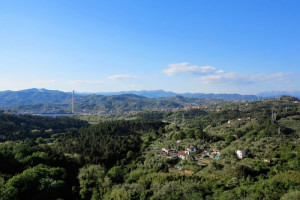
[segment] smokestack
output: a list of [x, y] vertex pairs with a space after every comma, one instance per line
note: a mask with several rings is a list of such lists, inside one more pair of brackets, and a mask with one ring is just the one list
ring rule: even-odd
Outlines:
[[74, 91], [73, 89], [72, 98], [72, 113], [74, 113]]

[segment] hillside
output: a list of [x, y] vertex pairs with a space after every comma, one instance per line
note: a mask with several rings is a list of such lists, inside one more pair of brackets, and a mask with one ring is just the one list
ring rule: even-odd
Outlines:
[[[80, 199], [84, 200], [97, 199], [137, 199], [149, 199], [153, 200], [164, 199], [205, 200], [224, 199], [254, 199], [295, 200], [300, 198], [300, 159], [299, 155], [300, 135], [300, 101], [296, 98], [284, 96], [279, 99], [275, 99], [252, 102], [218, 102], [195, 109], [174, 111], [150, 111], [121, 115], [89, 116], [74, 116], [70, 118], [51, 118], [32, 116], [20, 116], [1, 113], [0, 133], [5, 136], [0, 143], [0, 177], [0, 195], [3, 200], [18, 199]], [[178, 100], [189, 101], [177, 95]], [[130, 96], [133, 98], [148, 99], [144, 97]], [[124, 96], [114, 96], [122, 99]]]
[[74, 119], [67, 117], [61, 117], [53, 118], [36, 116], [28, 115], [16, 115], [8, 114], [1, 112], [0, 115], [0, 141], [9, 140], [18, 140], [28, 138], [36, 138], [41, 137], [43, 138], [48, 137], [53, 134], [58, 133], [69, 131], [73, 128], [78, 128], [88, 125], [85, 121]]
[[[158, 110], [164, 110], [187, 107], [188, 106], [194, 106], [215, 101], [240, 100], [244, 100], [253, 101], [258, 99], [255, 95], [223, 94], [214, 94], [192, 93], [177, 94], [172, 92], [166, 92], [162, 90], [156, 90], [154, 91], [132, 91], [109, 93], [101, 93], [104, 95], [96, 94], [88, 94], [80, 93], [75, 95], [75, 101], [77, 109], [77, 112], [83, 112], [83, 110], [90, 112], [121, 113], [133, 111]], [[6, 91], [0, 92], [0, 108], [10, 109], [16, 112], [31, 112], [35, 113], [50, 112], [67, 113], [71, 112], [71, 104], [72, 94], [70, 93], [55, 90], [37, 89], [32, 89], [17, 91]]]
[[150, 98], [155, 98], [170, 97], [178, 95], [186, 97], [203, 98], [209, 98], [218, 99], [226, 101], [239, 100], [255, 101], [259, 98], [255, 95], [250, 95], [230, 94], [217, 94], [209, 93], [211, 94], [199, 93], [176, 93], [168, 91], [160, 90], [153, 90], [151, 91], [144, 90], [140, 91], [128, 91], [114, 92], [100, 93], [96, 93], [98, 94], [108, 96], [114, 95], [129, 94], [133, 94]]
[[0, 108], [13, 106], [20, 105], [27, 105], [42, 104], [46, 104], [51, 103], [51, 104], [61, 102], [69, 103], [71, 102], [72, 94], [56, 90], [37, 89], [33, 88], [34, 89], [30, 89], [18, 91], [4, 91], [0, 92]]
[[[257, 101], [258, 97], [254, 95], [226, 94], [215, 94], [193, 93], [188, 93], [178, 94], [171, 92], [166, 92], [162, 90], [143, 91], [129, 91], [109, 93], [93, 94], [85, 94], [83, 93], [75, 94], [75, 109], [76, 113], [95, 114], [123, 114], [144, 111], [163, 111], [187, 108], [194, 108], [201, 107], [201, 105], [223, 101]], [[32, 89], [17, 91], [6, 91], [0, 92], [0, 108], [4, 109], [13, 113], [71, 113], [72, 94], [70, 93], [55, 90], [37, 89]]]
[[[79, 114], [120, 114], [136, 112], [151, 110], [163, 111], [167, 110], [182, 109], [185, 107], [197, 107], [200, 105], [207, 103], [219, 102], [220, 100], [215, 99], [203, 98], [194, 98], [188, 97], [178, 96], [159, 98], [148, 98], [132, 94], [125, 94], [121, 95], [116, 95], [110, 96], [96, 95], [76, 96], [75, 101], [75, 112]], [[6, 107], [5, 110], [14, 113], [71, 113], [71, 100], [65, 100], [61, 102], [55, 101], [50, 102], [50, 99], [48, 103], [41, 103], [25, 105], [18, 105]]]

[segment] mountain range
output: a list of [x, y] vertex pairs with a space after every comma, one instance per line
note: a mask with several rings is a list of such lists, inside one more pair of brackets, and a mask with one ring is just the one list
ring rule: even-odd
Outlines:
[[[201, 104], [219, 101], [238, 101], [243, 100], [252, 101], [256, 101], [259, 97], [255, 95], [225, 94], [221, 94], [189, 93], [177, 93], [161, 90], [156, 90], [150, 91], [144, 90], [142, 91], [127, 91], [104, 93], [98, 93], [94, 94], [90, 93], [75, 93], [75, 99], [76, 109], [81, 112], [121, 113], [134, 111], [153, 110], [167, 110], [188, 107], [196, 107]], [[19, 91], [4, 91], [0, 92], [0, 108], [10, 109], [16, 112], [34, 112], [71, 112], [72, 93], [55, 90], [39, 89], [33, 88]], [[260, 93], [261, 98], [280, 96], [280, 93]], [[300, 97], [300, 93], [292, 93], [296, 96]]]
[[[65, 92], [57, 90], [52, 90], [32, 88], [33, 89], [29, 89], [17, 91], [9, 91], [11, 90], [4, 91], [0, 91], [0, 107], [5, 107], [19, 105], [29, 105], [43, 103], [56, 103], [69, 102], [72, 97], [72, 92]], [[153, 90], [151, 91], [144, 90], [140, 91], [127, 91], [99, 93], [76, 93], [76, 96], [81, 96], [81, 97], [94, 95], [107, 96], [115, 96], [127, 94], [133, 94], [137, 96], [141, 96], [149, 98], [157, 98], [170, 97], [178, 95], [185, 97], [202, 98], [210, 98], [228, 101], [235, 100], [243, 100], [252, 101], [257, 100], [257, 96], [255, 95], [226, 94], [215, 94], [209, 93], [211, 94], [199, 93], [176, 93], [168, 91], [160, 90]]]
[[0, 92], [0, 108], [19, 105], [30, 105], [44, 103], [55, 103], [67, 101], [71, 99], [72, 97], [72, 93], [64, 92], [56, 90], [39, 89], [33, 88], [29, 89], [17, 91], [11, 91], [9, 90]]
[[[129, 94], [133, 94], [150, 98], [154, 98], [169, 97], [177, 95], [180, 95], [186, 97], [207, 98], [213, 98], [223, 100], [225, 101], [240, 100], [255, 101], [259, 99], [257, 98], [277, 98], [283, 95], [286, 95], [300, 98], [300, 91], [271, 91], [258, 93], [257, 95], [251, 95], [231, 94], [221, 93], [217, 94], [211, 93], [177, 93], [169, 91], [159, 90], [143, 90], [139, 91], [131, 91], [109, 92], [102, 92], [96, 93], [96, 94], [108, 96], [113, 95]], [[83, 94], [87, 94], [88, 93], [83, 93]]]
[[266, 98], [276, 98], [284, 95], [291, 96], [295, 97], [300, 98], [300, 91], [271, 91], [267, 92], [264, 92], [258, 93], [258, 97], [259, 96]]
[[153, 90], [149, 91], [147, 90], [144, 90], [140, 91], [130, 91], [110, 92], [106, 92], [98, 93], [96, 94], [105, 95], [112, 95], [131, 94], [136, 94], [134, 95], [144, 96], [148, 98], [152, 98], [171, 97], [177, 95], [183, 96], [185, 97], [204, 98], [210, 98], [222, 100], [226, 101], [237, 100], [241, 100], [254, 101], [258, 99], [258, 96], [254, 95], [250, 95], [230, 94], [218, 94], [208, 93], [210, 94], [202, 93], [175, 93], [170, 91], [158, 90]]

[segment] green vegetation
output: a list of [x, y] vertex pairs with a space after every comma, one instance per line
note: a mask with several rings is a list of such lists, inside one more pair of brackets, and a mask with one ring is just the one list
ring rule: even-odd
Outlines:
[[0, 111], [0, 141], [11, 140], [33, 139], [42, 138], [48, 138], [52, 135], [56, 133], [60, 133], [69, 131], [71, 129], [75, 129], [89, 125], [85, 122], [80, 120], [74, 119], [67, 117], [61, 117], [53, 118], [36, 116], [26, 115], [18, 115], [6, 114]]
[[[51, 118], [32, 116], [19, 116], [0, 113], [0, 133], [2, 140], [0, 144], [0, 200], [21, 199], [134, 199], [138, 200], [147, 199], [155, 200], [160, 199], [196, 199], [262, 199], [283, 200], [300, 198], [300, 129], [299, 125], [300, 113], [300, 100], [289, 97], [281, 97], [280, 99], [266, 100], [254, 102], [222, 102], [203, 105], [198, 109], [172, 111], [150, 111], [120, 115], [92, 116], [78, 116], [67, 118]], [[236, 155], [236, 150], [244, 150], [244, 159], [238, 159]]]
[[[202, 104], [214, 102], [221, 102], [217, 99], [195, 98], [189, 97], [177, 96], [158, 98], [148, 98], [131, 94], [124, 94], [122, 95], [107, 96], [99, 95], [94, 95], [78, 96], [75, 100], [75, 109], [76, 113], [95, 114], [101, 115], [106, 114], [123, 114], [134, 113], [142, 111], [163, 111], [183, 109], [185, 107], [197, 107]], [[33, 98], [36, 96], [30, 96], [29, 99], [21, 103], [11, 104], [8, 102], [5, 104], [0, 104], [0, 108], [5, 108], [5, 110], [14, 113], [71, 113], [71, 99], [70, 94], [66, 94], [66, 99], [57, 100], [52, 98], [56, 97], [53, 94], [49, 96], [49, 101], [45, 100], [44, 97], [39, 101], [37, 101]]]

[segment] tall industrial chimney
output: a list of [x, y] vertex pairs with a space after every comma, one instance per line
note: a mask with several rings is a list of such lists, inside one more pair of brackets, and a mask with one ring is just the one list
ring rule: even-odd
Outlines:
[[73, 89], [72, 98], [72, 113], [74, 113], [74, 91]]

